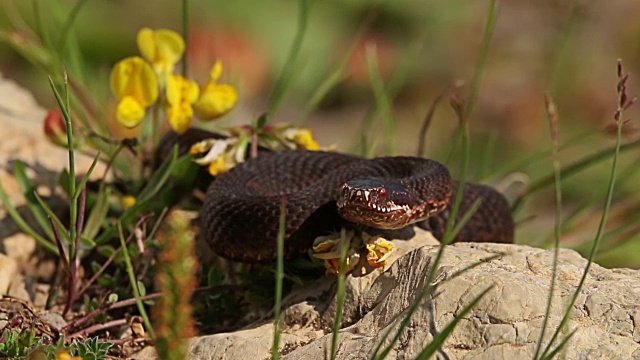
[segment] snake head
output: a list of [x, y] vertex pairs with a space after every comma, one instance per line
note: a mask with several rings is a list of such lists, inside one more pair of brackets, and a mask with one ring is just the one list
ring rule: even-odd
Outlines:
[[422, 219], [416, 217], [417, 211], [424, 207], [416, 193], [399, 180], [381, 179], [372, 178], [364, 180], [359, 179], [347, 181], [342, 187], [336, 203], [339, 214], [348, 221], [380, 229], [398, 229]]

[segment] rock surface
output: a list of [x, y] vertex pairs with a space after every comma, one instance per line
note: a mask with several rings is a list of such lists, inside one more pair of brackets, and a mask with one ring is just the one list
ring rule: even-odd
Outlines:
[[[43, 129], [43, 122], [47, 111], [41, 107], [30, 93], [12, 81], [3, 78], [0, 73], [0, 128], [2, 132], [2, 141], [0, 141], [0, 181], [12, 204], [17, 207], [25, 203], [24, 198], [16, 181], [10, 174], [13, 166], [13, 161], [17, 159], [25, 163], [27, 175], [37, 183], [39, 193], [44, 196], [49, 196], [57, 183], [59, 173], [68, 166], [68, 153], [65, 149], [52, 145], [45, 136]], [[4, 208], [0, 205], [0, 240], [16, 232], [15, 224], [9, 219]], [[93, 160], [90, 156], [76, 153], [76, 174], [84, 174], [88, 170]], [[103, 164], [98, 164], [92, 178], [102, 176], [104, 169]]]
[[[489, 291], [469, 313], [462, 318], [437, 355], [438, 359], [521, 359], [532, 358], [539, 340], [549, 292], [554, 251], [518, 245], [458, 243], [447, 248], [436, 275], [434, 296], [423, 302], [387, 358], [392, 359], [413, 359], [441, 331], [479, 294], [491, 286]], [[339, 334], [338, 359], [369, 359], [387, 331], [396, 329], [405, 312], [421, 289], [438, 251], [437, 242], [426, 232], [419, 231], [413, 240], [394, 242], [400, 249], [392, 263], [363, 275], [356, 272], [346, 278], [346, 297], [342, 326]], [[624, 269], [606, 269], [594, 264], [572, 310], [569, 325], [559, 339], [576, 330], [563, 354], [566, 359], [640, 359], [640, 271]], [[283, 359], [322, 359], [331, 350], [331, 330], [335, 312], [335, 278], [326, 277], [293, 292], [284, 301], [284, 326], [279, 348]], [[269, 359], [273, 333], [271, 319], [243, 330], [200, 337], [191, 342], [190, 359]], [[556, 287], [543, 346], [547, 344], [579, 282], [587, 261], [574, 251], [560, 249]], [[148, 350], [144, 358], [151, 356]], [[473, 268], [461, 271], [475, 264]]]
[[0, 254], [0, 296], [8, 294], [10, 287], [12, 286], [18, 275], [18, 266], [15, 260], [1, 253]]

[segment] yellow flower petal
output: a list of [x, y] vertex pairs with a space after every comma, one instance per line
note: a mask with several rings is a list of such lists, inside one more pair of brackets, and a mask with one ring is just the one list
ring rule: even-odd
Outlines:
[[222, 63], [220, 61], [216, 61], [210, 72], [210, 82], [211, 82], [215, 83], [220, 77], [222, 73], [223, 69]]
[[111, 89], [115, 96], [120, 100], [128, 96], [133, 98], [142, 106], [146, 108], [155, 102], [158, 96], [158, 82], [155, 74], [149, 65], [141, 57], [128, 57], [117, 63], [113, 68], [110, 75], [110, 81]]
[[209, 166], [209, 172], [213, 177], [220, 175], [225, 172], [229, 170], [233, 167], [233, 164], [229, 164], [227, 161], [227, 156], [226, 154], [222, 154], [222, 155], [218, 157], [216, 161], [211, 163]]
[[311, 131], [308, 129], [299, 129], [293, 137], [293, 141], [303, 149], [312, 150], [319, 150], [319, 145], [313, 138]]
[[170, 74], [177, 63], [183, 55], [185, 48], [185, 44], [183, 38], [175, 31], [164, 29], [153, 30], [148, 28], [144, 28], [139, 31], [137, 38], [138, 47], [142, 55], [150, 61], [153, 65], [154, 69], [159, 76], [164, 76]]
[[119, 103], [116, 110], [116, 117], [118, 121], [125, 126], [131, 128], [137, 126], [144, 117], [145, 113], [145, 108], [133, 97], [129, 96], [125, 96]]
[[386, 265], [388, 259], [391, 254], [395, 249], [394, 245], [390, 242], [381, 238], [377, 238], [376, 240], [367, 244], [366, 247], [368, 251], [367, 256], [367, 260], [370, 266], [375, 267], [380, 267]]
[[169, 75], [167, 78], [167, 86], [166, 91], [168, 107], [166, 108], [167, 119], [173, 130], [180, 134], [185, 133], [191, 122], [194, 113], [192, 103], [197, 100], [199, 93], [199, 89], [198, 84], [179, 75]]
[[236, 105], [238, 98], [237, 92], [232, 86], [225, 84], [211, 84], [204, 87], [199, 99], [195, 104], [196, 113], [201, 120], [210, 120], [221, 117], [227, 113]]
[[168, 121], [171, 127], [176, 133], [181, 134], [187, 131], [191, 123], [191, 120], [193, 116], [193, 109], [191, 104], [186, 103], [182, 103], [177, 105], [168, 107], [166, 111]]

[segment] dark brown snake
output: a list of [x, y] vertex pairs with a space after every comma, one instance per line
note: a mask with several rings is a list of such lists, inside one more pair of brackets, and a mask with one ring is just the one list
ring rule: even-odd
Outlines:
[[[285, 203], [285, 257], [289, 258], [306, 253], [316, 237], [338, 231], [345, 224], [354, 223], [380, 229], [397, 229], [415, 223], [432, 231], [438, 239], [442, 238], [457, 182], [452, 181], [446, 167], [433, 160], [411, 157], [387, 157], [368, 159], [338, 153], [313, 151], [285, 151], [281, 152], [260, 152], [258, 158], [250, 159], [218, 177], [210, 184], [200, 214], [204, 237], [216, 253], [229, 259], [246, 262], [264, 262], [275, 260], [281, 204]], [[458, 220], [478, 198], [482, 201], [477, 211], [453, 241], [512, 243], [514, 226], [508, 203], [500, 193], [487, 186], [467, 183], [464, 187], [463, 199], [460, 207]], [[192, 132], [190, 141], [182, 139], [177, 143], [182, 147], [195, 141]], [[175, 138], [168, 143], [175, 143]]]

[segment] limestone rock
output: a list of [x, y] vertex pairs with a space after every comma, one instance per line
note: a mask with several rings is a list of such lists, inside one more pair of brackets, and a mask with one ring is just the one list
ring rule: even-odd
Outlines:
[[[412, 359], [468, 304], [485, 289], [492, 288], [459, 323], [437, 356], [443, 359], [509, 359], [532, 358], [540, 336], [549, 291], [553, 251], [518, 245], [460, 243], [447, 247], [436, 276], [434, 295], [420, 306], [389, 355], [389, 359]], [[368, 359], [386, 332], [397, 328], [405, 312], [421, 289], [438, 251], [437, 245], [423, 245], [399, 257], [393, 263], [364, 275], [355, 273], [347, 278], [346, 297], [342, 327], [339, 334], [338, 359]], [[594, 264], [572, 310], [568, 331], [576, 331], [564, 353], [565, 359], [625, 359], [640, 358], [640, 271], [621, 269], [606, 269]], [[331, 328], [335, 312], [335, 279], [324, 278], [304, 288], [298, 289], [285, 299], [285, 323], [279, 348], [284, 359], [322, 359], [331, 347]], [[273, 328], [269, 319], [260, 325], [244, 330], [193, 339], [190, 359], [269, 359]], [[558, 261], [558, 276], [543, 346], [562, 318], [566, 305], [577, 287], [587, 261], [572, 250], [561, 250]], [[407, 242], [395, 241], [401, 248], [416, 241], [433, 244], [429, 234], [418, 230], [417, 237]]]
[[[59, 173], [68, 166], [68, 153], [65, 149], [52, 145], [44, 135], [43, 124], [47, 111], [39, 106], [31, 94], [12, 81], [3, 78], [0, 73], [0, 129], [2, 129], [2, 141], [0, 141], [0, 182], [7, 193], [12, 204], [17, 207], [25, 203], [23, 196], [17, 183], [10, 173], [13, 166], [13, 162], [17, 159], [25, 163], [27, 175], [39, 185], [38, 190], [42, 195], [49, 196], [56, 185]], [[9, 221], [4, 207], [0, 205], [0, 239], [16, 232], [17, 228], [13, 222]], [[87, 172], [94, 158], [76, 152], [76, 173], [80, 175]], [[93, 180], [103, 175], [105, 167], [99, 163], [92, 176]]]
[[0, 295], [4, 295], [8, 293], [9, 289], [15, 280], [18, 276], [18, 266], [15, 260], [1, 253], [0, 254]]

